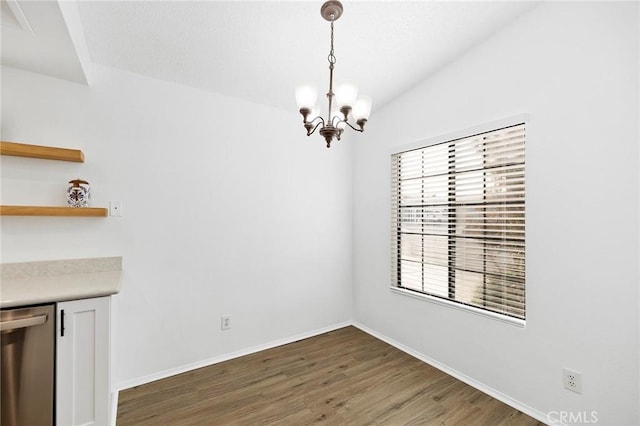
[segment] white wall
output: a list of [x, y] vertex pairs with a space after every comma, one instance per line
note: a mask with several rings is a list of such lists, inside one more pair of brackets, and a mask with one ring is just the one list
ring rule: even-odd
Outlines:
[[[364, 143], [354, 145], [354, 320], [494, 393], [545, 419], [549, 411], [566, 411], [590, 416], [594, 410], [600, 425], [639, 425], [638, 275], [639, 113], [638, 3], [545, 3], [479, 45], [371, 117]], [[522, 113], [528, 113], [526, 158], [527, 222], [527, 320], [525, 329], [390, 292], [389, 287], [390, 241], [390, 151], [395, 147]], [[584, 393], [580, 395], [563, 389], [561, 376], [563, 366], [582, 372]]]
[[[2, 204], [64, 205], [67, 181], [80, 176], [92, 184], [94, 206], [108, 206], [109, 199], [123, 201], [123, 218], [56, 218], [2, 217], [2, 262], [11, 262], [120, 255], [124, 258], [122, 291], [115, 299], [115, 347], [114, 386], [134, 382], [146, 376], [350, 321], [351, 307], [351, 154], [347, 144], [339, 144], [327, 151], [321, 139], [306, 138], [293, 100], [290, 112], [228, 98], [95, 65], [91, 88], [6, 67], [2, 69], [2, 140], [83, 149], [87, 161], [82, 164], [2, 156]], [[220, 332], [220, 315], [232, 314], [232, 330]]]

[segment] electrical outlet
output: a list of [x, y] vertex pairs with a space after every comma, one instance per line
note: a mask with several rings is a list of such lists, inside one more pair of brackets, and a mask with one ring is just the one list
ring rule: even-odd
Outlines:
[[223, 315], [221, 318], [221, 330], [226, 330], [230, 329], [231, 325], [231, 316], [229, 315]]
[[565, 368], [563, 368], [563, 383], [565, 388], [574, 392], [578, 393], [582, 393], [582, 386], [581, 373]]
[[119, 217], [123, 216], [122, 215], [122, 203], [119, 201], [110, 201], [110, 216]]

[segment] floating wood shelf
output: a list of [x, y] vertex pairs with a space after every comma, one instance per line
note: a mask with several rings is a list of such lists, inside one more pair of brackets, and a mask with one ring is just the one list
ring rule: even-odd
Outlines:
[[85, 217], [104, 217], [108, 216], [108, 208], [74, 207], [60, 207], [38, 206], [22, 206], [0, 205], [0, 216], [48, 216]]
[[84, 162], [84, 155], [81, 150], [33, 145], [12, 142], [0, 141], [0, 154], [3, 155], [36, 158], [65, 161], [78, 162]]

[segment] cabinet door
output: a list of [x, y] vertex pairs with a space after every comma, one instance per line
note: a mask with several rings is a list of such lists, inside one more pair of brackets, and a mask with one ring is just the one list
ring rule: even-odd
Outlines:
[[108, 425], [110, 394], [109, 372], [110, 334], [110, 297], [95, 298], [57, 303], [57, 320], [56, 379], [56, 415], [57, 425], [65, 426], [80, 425]]

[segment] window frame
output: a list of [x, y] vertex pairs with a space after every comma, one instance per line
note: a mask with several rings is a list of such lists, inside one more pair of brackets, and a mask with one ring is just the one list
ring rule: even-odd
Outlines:
[[[529, 141], [531, 132], [528, 114], [519, 114], [505, 118], [485, 123], [472, 127], [413, 142], [409, 144], [391, 147], [389, 153], [390, 165], [393, 160], [392, 156], [399, 153], [428, 147], [470, 137], [479, 134], [489, 132], [508, 127], [516, 126], [524, 123], [527, 133], [526, 140]], [[417, 299], [495, 320], [525, 328], [528, 313], [527, 304], [527, 288], [525, 279], [524, 291], [525, 295], [525, 319], [483, 309], [459, 302], [396, 286], [390, 281], [390, 289], [392, 293]], [[394, 246], [390, 239], [391, 266], [392, 270], [397, 270], [398, 264], [397, 252], [393, 254]], [[389, 233], [393, 238], [397, 238], [397, 230], [391, 228], [394, 219], [390, 218]], [[525, 253], [524, 257], [526, 278], [527, 227], [525, 218]], [[389, 168], [389, 182], [392, 182], [393, 177]], [[525, 187], [526, 185], [526, 159], [525, 161]], [[391, 193], [392, 199], [395, 195]], [[449, 290], [451, 284], [449, 279]], [[390, 205], [390, 212], [393, 207]]]

